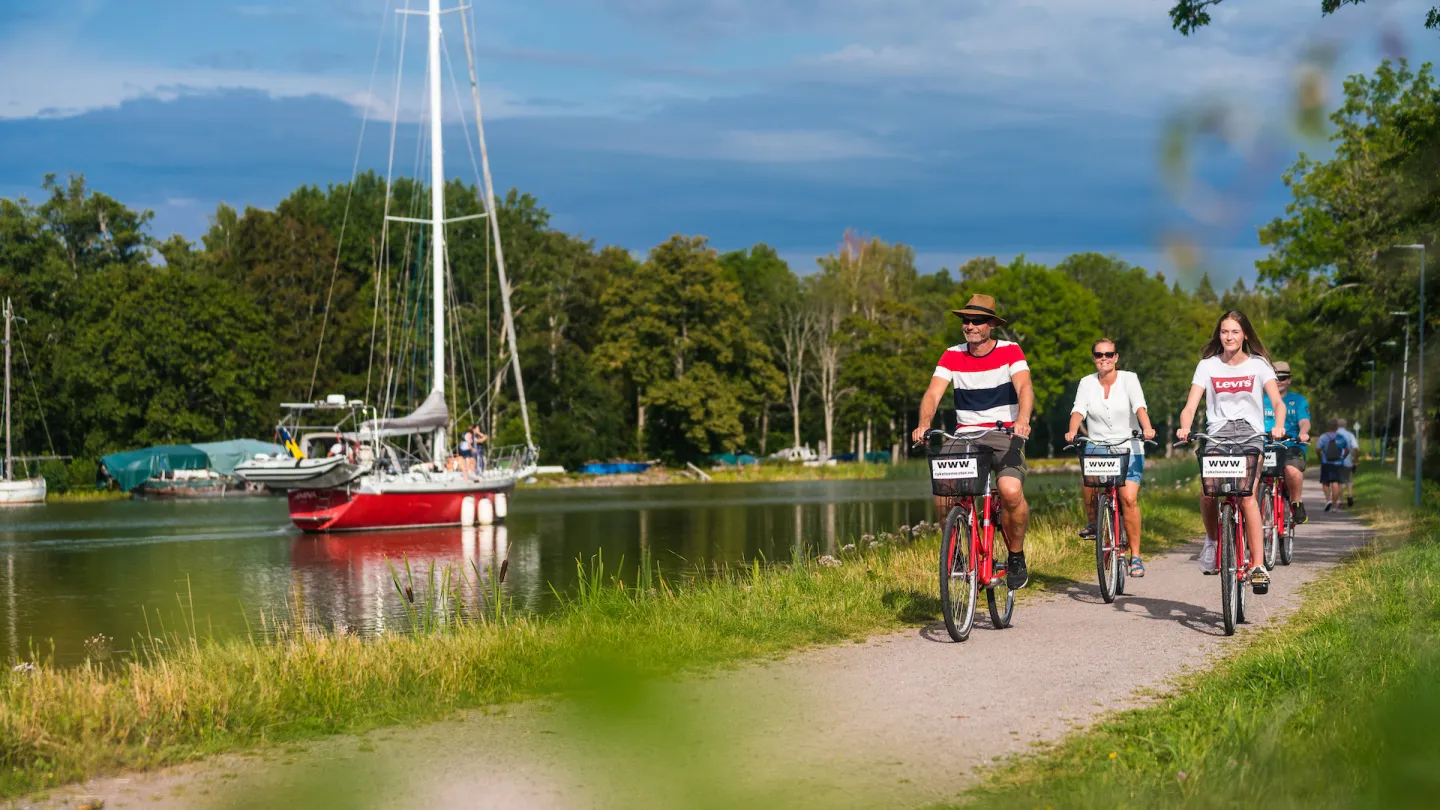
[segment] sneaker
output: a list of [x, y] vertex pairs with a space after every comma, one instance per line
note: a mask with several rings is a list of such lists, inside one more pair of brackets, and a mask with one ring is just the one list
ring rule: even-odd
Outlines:
[[1294, 523], [1298, 525], [1306, 523], [1308, 519], [1303, 502], [1295, 501], [1292, 505], [1292, 512], [1294, 519]]
[[1324, 509], [1325, 512], [1330, 512], [1333, 506], [1333, 502], [1328, 502], [1328, 500]]
[[1006, 571], [1006, 579], [1008, 587], [1012, 590], [1018, 590], [1028, 585], [1028, 570], [1024, 554], [1025, 553], [1010, 553], [1007, 560]]
[[1219, 570], [1216, 561], [1218, 548], [1215, 540], [1211, 538], [1207, 537], [1204, 545], [1197, 560], [1203, 574], [1208, 575], [1213, 575], [1218, 574]]
[[1271, 582], [1271, 577], [1263, 565], [1258, 565], [1251, 569], [1249, 579], [1253, 592], [1258, 595], [1267, 593]]
[[1087, 540], [1093, 540], [1096, 535], [1096, 528], [1094, 523], [1088, 525], [1079, 532], [1080, 538]]

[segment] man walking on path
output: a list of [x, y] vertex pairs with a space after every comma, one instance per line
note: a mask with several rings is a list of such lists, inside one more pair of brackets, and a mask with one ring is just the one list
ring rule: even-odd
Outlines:
[[1317, 442], [1317, 448], [1321, 461], [1321, 483], [1325, 493], [1326, 501], [1325, 511], [1329, 512], [1340, 499], [1349, 468], [1345, 464], [1345, 458], [1353, 453], [1353, 447], [1345, 437], [1339, 433], [1341, 422], [1337, 419], [1332, 419], [1330, 431], [1322, 435]]
[[1348, 430], [1346, 419], [1338, 419], [1337, 434], [1343, 436], [1348, 442], [1352, 449], [1345, 459], [1345, 470], [1343, 482], [1346, 498], [1346, 508], [1353, 507], [1353, 482], [1357, 456], [1360, 445], [1358, 439], [1353, 432]]

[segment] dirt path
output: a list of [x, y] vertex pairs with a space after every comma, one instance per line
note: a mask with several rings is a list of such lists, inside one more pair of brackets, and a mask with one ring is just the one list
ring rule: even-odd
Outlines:
[[[289, 806], [511, 808], [788, 806], [913, 808], [952, 797], [973, 781], [975, 767], [1057, 737], [1109, 710], [1133, 705], [1180, 674], [1243, 642], [1247, 629], [1228, 640], [1220, 628], [1218, 579], [1199, 574], [1196, 544], [1147, 561], [1148, 573], [1112, 605], [1104, 605], [1093, 582], [1020, 603], [1012, 630], [991, 631], [982, 604], [978, 629], [964, 645], [951, 644], [942, 625], [799, 654], [779, 662], [736, 669], [685, 683], [634, 684], [619, 702], [586, 706], [530, 704], [448, 722], [342, 738], [251, 756], [235, 756], [128, 778], [100, 780], [56, 794], [41, 806], [75, 807], [83, 797], [102, 798], [106, 807], [208, 808]], [[1324, 513], [1317, 483], [1306, 481], [1312, 521], [1297, 532], [1295, 565], [1277, 568], [1270, 594], [1250, 599], [1254, 625], [1277, 620], [1298, 605], [1298, 589], [1366, 540], [1369, 533], [1346, 513]]]

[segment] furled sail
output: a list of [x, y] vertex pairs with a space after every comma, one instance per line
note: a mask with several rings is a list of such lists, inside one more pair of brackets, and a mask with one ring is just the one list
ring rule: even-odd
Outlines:
[[449, 419], [448, 407], [443, 393], [439, 391], [432, 391], [416, 410], [404, 417], [368, 420], [360, 425], [359, 435], [362, 440], [427, 433], [448, 425]]

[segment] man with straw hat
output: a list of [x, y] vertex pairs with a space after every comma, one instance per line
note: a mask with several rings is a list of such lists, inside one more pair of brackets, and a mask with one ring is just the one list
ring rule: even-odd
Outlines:
[[[1023, 491], [1026, 469], [1023, 446], [1031, 432], [1030, 422], [1034, 401], [1029, 369], [1022, 349], [1015, 343], [992, 338], [993, 329], [1006, 323], [998, 314], [994, 297], [975, 293], [965, 307], [951, 312], [961, 318], [965, 342], [944, 351], [920, 406], [919, 422], [911, 437], [916, 443], [923, 439], [948, 388], [953, 386], [958, 432], [965, 444], [989, 448], [1003, 507], [1001, 519], [1009, 552], [1006, 567], [1007, 582], [1012, 590], [1023, 587], [1029, 582], [1023, 547], [1029, 513]], [[995, 430], [997, 422], [1014, 432], [1012, 436]], [[944, 511], [943, 499], [937, 499], [937, 507]]]

